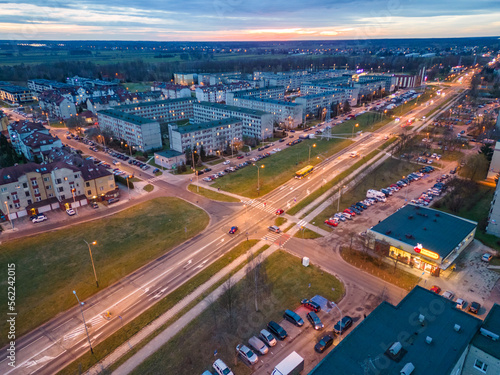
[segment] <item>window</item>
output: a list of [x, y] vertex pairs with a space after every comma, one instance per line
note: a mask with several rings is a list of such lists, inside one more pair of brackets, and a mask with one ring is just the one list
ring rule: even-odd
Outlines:
[[59, 192], [63, 192], [64, 190], [64, 188], [62, 187], [58, 187], [57, 191]]
[[32, 180], [31, 183], [32, 181], [32, 186], [37, 186], [38, 184], [36, 180]]
[[19, 199], [17, 194], [12, 194], [12, 199], [14, 200], [18, 200]]
[[41, 197], [36, 197], [35, 200], [36, 198], [36, 202], [40, 202], [42, 200]]
[[59, 177], [57, 180], [56, 178], [56, 183], [59, 184], [63, 183], [62, 182], [62, 181]]
[[16, 208], [20, 208], [20, 203], [15, 203], [14, 206]]
[[49, 177], [45, 177], [43, 178], [44, 182], [48, 182], [49, 181]]
[[49, 198], [53, 197], [53, 194], [51, 192], [48, 196]]
[[26, 197], [29, 197], [30, 195], [29, 191], [25, 192]]
[[51, 189], [51, 185], [49, 185], [45, 187], [47, 188], [45, 189], [50, 190]]
[[35, 194], [39, 194], [40, 193], [38, 188], [35, 188], [34, 191]]
[[488, 365], [482, 361], [478, 359], [477, 358], [474, 364], [474, 367], [479, 370], [485, 373], [488, 367]]
[[99, 191], [103, 191], [104, 189], [104, 187], [102, 185], [99, 189], [101, 190]]
[[92, 192], [90, 191], [92, 190], [88, 190], [87, 193], [87, 195], [91, 195]]
[[2, 189], [1, 187], [1, 192], [6, 192], [7, 190], [6, 186], [5, 188], [4, 186]]
[[30, 199], [27, 200], [28, 205], [32, 204], [32, 200]]
[[27, 183], [23, 183], [23, 188], [28, 188], [28, 184]]

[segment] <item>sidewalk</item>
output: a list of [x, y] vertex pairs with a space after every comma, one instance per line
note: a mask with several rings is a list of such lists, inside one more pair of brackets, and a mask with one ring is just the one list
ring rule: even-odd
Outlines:
[[238, 199], [242, 202], [245, 201], [251, 200], [253, 199], [249, 198], [232, 193], [215, 188], [209, 185], [203, 185], [194, 181], [190, 183], [192, 184], [190, 185], [198, 186], [204, 189], [211, 190], [218, 193], [232, 197]]
[[[103, 369], [108, 368], [141, 342], [184, 309], [193, 301], [202, 295], [225, 276], [237, 267], [248, 260], [247, 256], [248, 252], [242, 255], [210, 278], [207, 282], [199, 286], [195, 291], [184, 298], [171, 309], [167, 311], [158, 318], [149, 324], [134, 336], [114, 350], [113, 352], [96, 365], [87, 371], [86, 374], [98, 375], [102, 373]], [[128, 374], [143, 361], [176, 334], [201, 313], [209, 306], [210, 302], [218, 298], [223, 292], [223, 285], [222, 285], [185, 314], [173, 324], [168, 327], [131, 357], [114, 372], [117, 374]], [[232, 277], [235, 282], [239, 281], [246, 273], [246, 267], [244, 267]], [[263, 246], [268, 244], [268, 241], [261, 240], [249, 250], [255, 252]], [[279, 246], [273, 245], [262, 254], [264, 258], [273, 253]]]

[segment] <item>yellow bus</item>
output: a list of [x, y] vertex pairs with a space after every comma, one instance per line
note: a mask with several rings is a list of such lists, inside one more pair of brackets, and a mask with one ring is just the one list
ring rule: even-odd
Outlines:
[[304, 177], [313, 172], [314, 167], [310, 165], [309, 165], [296, 172], [295, 178], [300, 179], [304, 178]]

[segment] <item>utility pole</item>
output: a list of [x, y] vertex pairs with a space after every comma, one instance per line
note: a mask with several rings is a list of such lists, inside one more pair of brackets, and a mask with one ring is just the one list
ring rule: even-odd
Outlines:
[[80, 301], [76, 293], [76, 291], [72, 291], [75, 296], [77, 300], [80, 307], [82, 318], [86, 333], [90, 349], [90, 350], [93, 355], [93, 350], [91, 342], [88, 331], [85, 320], [82, 307], [84, 304], [84, 302], [80, 302]]

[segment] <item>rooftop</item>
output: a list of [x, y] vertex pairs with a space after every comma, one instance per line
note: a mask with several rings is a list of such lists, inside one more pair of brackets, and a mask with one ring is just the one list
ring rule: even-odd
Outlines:
[[488, 331], [492, 333], [500, 336], [500, 305], [495, 303], [489, 312], [481, 327], [481, 331], [476, 334], [472, 340], [471, 344], [485, 352], [493, 356], [498, 359], [500, 359], [500, 340], [494, 340], [488, 337], [481, 333], [482, 332], [486, 333], [484, 330]]
[[201, 123], [194, 124], [190, 124], [183, 126], [179, 126], [175, 131], [180, 132], [178, 133], [184, 134], [196, 131], [208, 129], [220, 126], [225, 126], [236, 123], [241, 123], [240, 119], [230, 117], [224, 119]]
[[476, 228], [477, 223], [463, 218], [440, 211], [411, 204], [407, 204], [381, 222], [370, 229], [370, 230], [395, 239], [411, 246], [415, 246], [421, 243], [423, 248], [428, 249], [439, 254], [443, 260]]
[[240, 96], [236, 98], [235, 97], [235, 101], [242, 99], [256, 101], [264, 102], [282, 105], [284, 106], [293, 107], [300, 105], [298, 104], [284, 101], [284, 100], [273, 99], [261, 98], [249, 96]]
[[164, 150], [162, 151], [156, 152], [153, 154], [158, 155], [168, 158], [172, 158], [184, 155], [185, 154], [174, 150]]
[[124, 112], [116, 109], [109, 109], [107, 110], [103, 110], [98, 112], [98, 116], [103, 115], [118, 119], [132, 123], [140, 126], [145, 124], [157, 122], [154, 120], [152, 120], [129, 113]]
[[[359, 375], [372, 374], [399, 375], [402, 368], [409, 362], [415, 366], [414, 374], [450, 374], [455, 365], [480, 327], [481, 320], [455, 307], [455, 303], [417, 285], [396, 307], [384, 301], [351, 332], [311, 371], [308, 375]], [[387, 351], [394, 343], [399, 341], [403, 347], [395, 357]], [[419, 319], [420, 313], [425, 317], [422, 324]], [[427, 336], [433, 340], [427, 344]], [[460, 326], [457, 332], [456, 325]]]
[[209, 102], [201, 102], [199, 103], [195, 103], [195, 105], [201, 105], [205, 107], [210, 107], [214, 108], [227, 110], [237, 112], [254, 115], [259, 116], [269, 114], [268, 112], [240, 107], [223, 104], [219, 103]]
[[14, 85], [7, 85], [5, 86], [0, 86], [0, 90], [11, 93], [15, 94], [16, 93], [24, 93], [32, 91], [29, 88], [25, 87], [18, 86]]
[[196, 98], [188, 97], [184, 98], [179, 98], [163, 100], [140, 103], [135, 104], [123, 105], [115, 108], [118, 109], [127, 109], [138, 110], [145, 107], [159, 106], [163, 106], [178, 102], [189, 101], [196, 101]]

